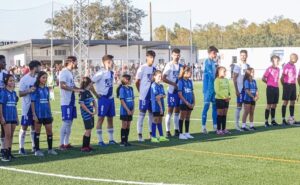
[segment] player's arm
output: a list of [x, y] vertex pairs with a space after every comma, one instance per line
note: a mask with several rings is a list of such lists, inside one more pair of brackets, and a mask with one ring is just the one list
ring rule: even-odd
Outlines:
[[158, 104], [160, 108], [160, 112], [161, 110], [162, 112], [163, 108], [161, 101], [160, 101], [162, 97], [161, 95], [158, 95], [155, 97]]
[[300, 85], [300, 75], [299, 74], [297, 80], [299, 87]]
[[19, 93], [19, 96], [22, 97], [26, 96], [30, 94], [35, 91], [36, 88], [34, 86], [26, 90], [22, 91], [20, 89]]
[[137, 79], [135, 83], [136, 87], [138, 91], [139, 93], [140, 91], [140, 84], [141, 80], [139, 79]]
[[93, 115], [93, 112], [92, 112], [88, 109], [84, 103], [85, 102], [80, 102], [80, 105], [83, 110], [88, 113], [92, 115]]
[[176, 88], [177, 88], [177, 84], [176, 83], [171, 81], [167, 79], [167, 75], [165, 73], [163, 76], [163, 79], [162, 79], [164, 83], [166, 83], [175, 87]]
[[93, 85], [90, 89], [90, 90], [92, 93], [92, 95], [93, 93], [95, 97], [100, 98], [100, 95], [98, 94], [97, 93], [94, 86], [94, 82]]
[[97, 114], [97, 104], [95, 99], [93, 102], [94, 114]]
[[239, 74], [237, 73], [233, 73], [233, 79], [234, 85], [236, 96], [239, 96], [240, 94], [238, 89], [237, 80]]
[[33, 101], [31, 103], [31, 108], [33, 116], [33, 120], [35, 121], [39, 121], [37, 119], [37, 116], [35, 110], [35, 105]]
[[3, 107], [1, 103], [0, 105], [0, 122], [1, 120], [0, 124], [4, 125], [5, 124], [5, 120], [3, 116]]
[[126, 104], [124, 100], [125, 99], [120, 99], [121, 104], [127, 112], [128, 115], [132, 115], [132, 112], [131, 111]]
[[67, 91], [76, 92], [81, 92], [82, 90], [76, 87], [70, 87], [65, 83], [67, 82], [61, 81], [60, 82], [60, 88]]

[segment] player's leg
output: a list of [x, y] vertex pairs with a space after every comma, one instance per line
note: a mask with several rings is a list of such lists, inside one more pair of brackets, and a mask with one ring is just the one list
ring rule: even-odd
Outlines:
[[179, 130], [180, 134], [179, 135], [179, 139], [185, 140], [188, 139], [183, 132], [183, 124], [185, 119], [186, 119], [187, 112], [186, 108], [187, 109], [186, 105], [181, 105], [180, 117], [179, 122]]
[[[166, 136], [169, 137], [171, 137], [170, 126], [170, 124], [172, 116], [174, 110], [175, 102], [175, 98], [171, 95], [173, 94], [168, 93], [167, 102], [168, 100], [168, 110], [167, 114], [165, 118]], [[175, 127], [175, 124], [174, 125]]]
[[279, 101], [279, 88], [276, 88], [274, 91], [274, 97], [271, 107], [271, 112], [270, 110], [271, 116], [271, 120], [272, 120], [271, 122], [273, 126], [278, 126], [278, 124], [275, 119], [277, 105]]
[[98, 138], [98, 145], [103, 147], [106, 146], [106, 145], [103, 140], [103, 135], [102, 137], [103, 133], [102, 126], [108, 109], [107, 108], [107, 104], [106, 104], [107, 102], [105, 98], [104, 97], [100, 97], [98, 100], [98, 120], [96, 126], [96, 131]]
[[223, 134], [222, 130], [222, 126], [223, 112], [223, 107], [222, 109], [221, 104], [222, 102], [219, 103], [218, 101], [217, 116], [217, 132], [215, 132], [219, 135], [222, 135]]
[[109, 105], [108, 112], [106, 113], [108, 125], [107, 127], [107, 131], [109, 136], [109, 144], [117, 144], [117, 143], [114, 139], [114, 131], [113, 118], [115, 115], [115, 106], [114, 99], [110, 99], [109, 101]]
[[26, 132], [28, 127], [28, 123], [25, 119], [25, 116], [22, 116], [21, 127], [19, 133], [19, 154], [24, 155], [26, 155], [25, 146], [24, 148], [25, 142]]
[[190, 117], [192, 110], [190, 110], [190, 109], [186, 111], [185, 122], [185, 137], [189, 139], [193, 139], [194, 138], [190, 133]]
[[175, 136], [178, 137], [179, 135], [179, 118], [180, 114], [179, 99], [178, 102], [177, 107], [174, 108], [174, 122]]
[[126, 133], [127, 125], [127, 121], [124, 120], [126, 119], [122, 120], [121, 133], [121, 141], [120, 146], [125, 146], [126, 140]]
[[155, 143], [159, 143], [159, 140], [156, 135], [156, 129], [157, 125], [159, 122], [159, 115], [156, 115], [156, 113], [153, 117], [153, 121], [152, 125], [151, 129], [152, 127], [151, 134], [152, 134], [151, 137], [151, 142]]
[[244, 131], [248, 131], [247, 125], [246, 125], [248, 114], [249, 116], [251, 104], [249, 103], [245, 103], [244, 106], [244, 111], [242, 119], [242, 130]]
[[138, 140], [139, 142], [143, 142], [144, 141], [142, 136], [143, 130], [143, 124], [147, 108], [146, 105], [146, 101], [144, 100], [140, 100], [139, 103], [139, 112], [140, 110], [137, 122], [137, 126]]
[[6, 123], [5, 125], [4, 123], [3, 129], [4, 127], [5, 137], [4, 144], [3, 155], [4, 153], [2, 160], [4, 162], [12, 161], [11, 160], [9, 151], [11, 136], [11, 128], [10, 124], [12, 123]]
[[207, 134], [206, 122], [207, 120], [207, 113], [209, 109], [211, 100], [211, 95], [208, 93], [204, 93], [204, 104], [202, 112], [202, 133]]
[[158, 121], [157, 127], [159, 132], [160, 138], [159, 136], [159, 141], [162, 142], [168, 141], [170, 140], [166, 138], [163, 134], [163, 126], [162, 125], [163, 115], [160, 115]]
[[153, 118], [154, 120], [153, 115], [153, 113], [151, 105], [151, 101], [149, 100], [147, 101], [148, 107], [147, 105], [148, 113], [148, 124], [149, 138], [151, 138], [152, 132], [152, 128]]
[[271, 110], [272, 104], [267, 104], [265, 111], [265, 127], [269, 127], [270, 126], [269, 121], [268, 121]]
[[255, 101], [250, 107], [249, 117], [250, 125], [250, 130], [256, 130], [256, 128], [254, 126], [254, 117], [255, 105]]
[[226, 105], [223, 111], [222, 127], [222, 130], [224, 134], [229, 134], [231, 133], [227, 130], [226, 126], [227, 122], [227, 117], [228, 109], [229, 105], [228, 107], [229, 102], [226, 102]]
[[0, 126], [1, 128], [1, 154], [2, 158], [4, 155], [5, 141], [5, 136], [4, 129], [3, 125]]
[[283, 101], [281, 110], [282, 116], [282, 125], [284, 126], [288, 125], [287, 121], [286, 120], [286, 110], [288, 103], [288, 102], [290, 98], [290, 92], [288, 87], [287, 84], [283, 84], [283, 90], [282, 99]]
[[217, 127], [216, 129], [217, 125], [217, 110], [215, 98], [215, 94], [214, 92], [211, 98], [212, 108], [212, 113], [213, 127], [214, 131], [216, 131]]
[[11, 152], [12, 150], [13, 139], [16, 126], [18, 125], [16, 124], [11, 124], [11, 137], [9, 145], [9, 153], [11, 158], [13, 159], [16, 157], [13, 156]]
[[45, 155], [40, 151], [39, 139], [40, 141], [40, 134], [42, 123], [38, 122], [40, 121], [35, 121], [35, 132], [34, 136], [35, 150], [35, 156], [39, 156], [41, 157]]
[[125, 132], [126, 136], [125, 134], [125, 140], [126, 146], [131, 146], [131, 145], [128, 141], [130, 131], [130, 127], [132, 119], [132, 115], [128, 121], [127, 122], [126, 134]]
[[290, 116], [293, 120], [293, 125], [295, 122], [294, 114], [295, 106], [295, 101], [297, 96], [296, 91], [296, 85], [292, 85], [290, 89], [291, 91], [290, 99], [290, 103], [289, 108]]
[[57, 155], [57, 153], [53, 148], [53, 126], [52, 122], [53, 124], [53, 119], [51, 118], [52, 119], [47, 119], [45, 123], [45, 128], [47, 137], [48, 153], [48, 154], [53, 155]]
[[241, 131], [242, 131], [240, 127], [239, 120], [240, 122], [240, 113], [242, 109], [243, 101], [243, 97], [244, 93], [242, 92], [238, 98], [237, 96], [237, 104], [235, 112], [235, 124], [236, 130]]

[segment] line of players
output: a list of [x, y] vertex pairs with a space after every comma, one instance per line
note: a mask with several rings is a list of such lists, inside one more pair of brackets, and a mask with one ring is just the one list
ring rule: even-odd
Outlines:
[[[192, 71], [190, 67], [179, 64], [180, 50], [176, 48], [172, 50], [172, 60], [165, 67], [163, 72], [154, 68], [155, 52], [150, 50], [146, 54], [146, 63], [140, 66], [137, 72], [135, 85], [139, 93], [139, 113], [137, 123], [138, 141], [143, 142], [143, 125], [145, 116], [148, 111], [148, 127], [151, 141], [156, 143], [168, 141], [171, 136], [170, 125], [171, 119], [174, 113], [174, 135], [180, 139], [189, 139], [193, 138], [189, 131], [191, 113], [195, 105], [195, 100], [193, 84], [191, 80]], [[90, 144], [91, 132], [94, 127], [94, 118], [97, 114], [96, 132], [99, 140], [98, 145], [102, 147], [107, 146], [102, 137], [104, 119], [107, 118], [107, 130], [109, 137], [109, 144], [118, 144], [114, 139], [113, 118], [116, 114], [113, 92], [113, 81], [114, 77], [113, 66], [113, 56], [105, 55], [102, 59], [104, 68], [98, 72], [91, 78], [83, 76], [80, 87], [75, 87], [73, 72], [77, 67], [77, 58], [70, 55], [65, 62], [65, 66], [59, 75], [60, 87], [62, 122], [60, 133], [60, 150], [67, 150], [73, 147], [69, 142], [73, 120], [77, 117], [75, 93], [79, 93], [79, 100], [81, 115], [84, 123], [85, 129], [81, 151], [88, 152], [93, 150]], [[49, 97], [49, 90], [46, 85], [47, 79], [47, 73], [41, 71], [41, 65], [39, 61], [34, 60], [29, 63], [30, 72], [20, 80], [19, 95], [22, 100], [22, 109], [21, 128], [19, 132], [19, 154], [26, 155], [24, 146], [27, 129], [31, 127], [32, 150], [36, 156], [45, 156], [39, 146], [39, 141], [41, 126], [45, 125], [49, 155], [58, 155], [52, 147], [53, 138], [52, 127], [53, 119]], [[213, 127], [217, 134], [221, 135], [230, 133], [226, 128], [227, 112], [231, 98], [229, 81], [226, 77], [226, 68], [217, 65], [216, 61], [218, 50], [215, 46], [210, 46], [208, 50], [208, 59], [204, 61], [203, 91], [204, 98], [202, 116], [202, 133], [207, 134], [206, 123], [208, 110], [212, 102], [212, 113]], [[241, 131], [256, 130], [253, 123], [255, 104], [259, 97], [256, 81], [254, 79], [254, 69], [247, 64], [248, 53], [243, 49], [240, 53], [240, 62], [234, 66], [233, 77], [235, 92], [237, 99], [237, 106], [235, 114], [236, 130]], [[18, 101], [18, 94], [14, 91], [15, 85], [14, 77], [5, 70], [6, 66], [5, 57], [0, 55], [0, 86], [1, 90], [0, 101], [1, 145], [2, 161], [9, 161], [15, 157], [11, 153], [12, 140], [14, 131], [19, 122], [16, 105]], [[294, 108], [296, 97], [296, 68], [294, 64], [299, 60], [297, 54], [292, 54], [289, 63], [284, 66], [281, 81], [283, 85], [283, 98], [282, 112], [283, 126], [294, 120]], [[121, 133], [121, 146], [130, 146], [128, 139], [132, 117], [134, 113], [134, 93], [131, 84], [131, 76], [124, 74], [117, 90], [117, 96], [120, 100], [120, 118], [122, 122]], [[263, 80], [267, 85], [267, 106], [265, 112], [266, 121], [265, 126], [270, 126], [268, 120], [271, 113], [271, 125], [278, 125], [275, 120], [275, 112], [279, 97], [279, 57], [271, 56], [272, 65], [265, 72]], [[168, 84], [167, 96], [168, 108], [165, 111], [164, 100], [166, 94], [163, 87], [162, 82]], [[286, 109], [289, 102], [290, 117], [288, 123], [286, 119]], [[166, 138], [163, 133], [162, 122], [165, 113]], [[241, 128], [239, 122], [243, 104], [244, 110]], [[247, 128], [246, 121], [249, 114], [250, 126]], [[155, 135], [157, 128], [159, 136]], [[97, 103], [92, 94], [98, 99]], [[185, 125], [185, 132], [182, 131]]]

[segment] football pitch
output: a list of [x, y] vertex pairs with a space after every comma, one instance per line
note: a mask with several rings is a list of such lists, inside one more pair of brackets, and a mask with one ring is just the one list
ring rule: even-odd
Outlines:
[[[283, 126], [264, 128], [264, 113], [266, 100], [265, 95], [265, 86], [262, 82], [258, 83], [260, 98], [255, 109], [255, 125], [258, 131], [242, 133], [233, 130], [234, 126], [235, 97], [232, 84], [231, 92], [233, 97], [229, 109], [227, 126], [233, 134], [218, 137], [213, 131], [206, 135], [201, 134], [201, 115], [203, 102], [202, 93], [202, 83], [194, 82], [194, 90], [196, 101], [196, 105], [191, 118], [191, 134], [196, 138], [184, 141], [173, 138], [168, 142], [153, 144], [148, 141], [141, 143], [137, 143], [136, 122], [138, 110], [136, 110], [130, 133], [129, 139], [133, 146], [129, 147], [121, 147], [117, 145], [101, 148], [97, 146], [97, 138], [95, 129], [93, 130], [91, 142], [94, 149], [91, 153], [80, 153], [84, 128], [77, 103], [78, 117], [73, 124], [71, 138], [71, 143], [76, 148], [66, 151], [58, 151], [58, 156], [35, 157], [30, 151], [32, 143], [27, 131], [26, 142], [27, 156], [18, 156], [18, 137], [19, 127], [17, 127], [14, 137], [13, 153], [17, 158], [9, 163], [0, 162], [0, 184], [18, 184], [22, 185], [31, 184], [47, 185], [60, 184], [68, 185], [87, 184], [203, 184], [208, 185], [217, 184], [222, 185], [241, 184], [245, 185], [262, 184], [280, 185], [285, 184], [300, 184], [300, 128], [295, 126]], [[59, 91], [56, 87], [56, 100], [51, 104], [54, 117], [54, 141], [53, 145], [56, 149], [59, 145], [59, 133], [61, 122]], [[120, 102], [116, 99], [116, 111], [117, 115], [114, 120], [115, 130], [115, 140], [120, 142], [120, 131], [119, 108]], [[44, 152], [48, 148], [44, 129], [42, 129], [41, 139], [41, 147]], [[281, 123], [281, 100], [276, 113], [277, 122]], [[148, 136], [148, 121], [146, 116], [144, 123], [144, 136]], [[208, 121], [208, 130], [212, 131], [211, 111], [209, 112]], [[295, 110], [296, 120], [300, 119], [300, 111], [298, 103]], [[108, 134], [104, 128], [104, 136], [106, 143], [108, 140]], [[138, 96], [135, 100], [137, 106]], [[173, 119], [171, 126], [173, 132]]]

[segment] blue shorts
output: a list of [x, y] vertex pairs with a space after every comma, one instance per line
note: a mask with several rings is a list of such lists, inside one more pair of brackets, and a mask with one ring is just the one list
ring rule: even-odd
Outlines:
[[238, 104], [242, 104], [244, 102], [244, 98], [245, 92], [246, 91], [242, 90], [239, 97], [237, 97], [237, 102]]
[[32, 108], [30, 108], [26, 116], [22, 116], [21, 119], [21, 125], [24, 126], [30, 126], [34, 125], [33, 115], [31, 109]]
[[146, 112], [147, 110], [152, 112], [151, 100], [139, 100], [139, 110], [143, 112]]
[[77, 118], [77, 113], [76, 106], [64, 105], [62, 107], [61, 105], [62, 119], [64, 121], [71, 121], [76, 118]]
[[168, 103], [168, 107], [179, 107], [180, 99], [178, 95], [178, 93], [172, 93], [174, 94], [168, 93], [168, 97], [167, 99]]
[[115, 115], [115, 105], [113, 97], [112, 99], [106, 98], [108, 97], [101, 96], [98, 100], [98, 117], [114, 117]]
[[215, 103], [215, 93], [205, 93], [204, 96], [204, 103], [211, 103], [209, 102], [214, 103]]

